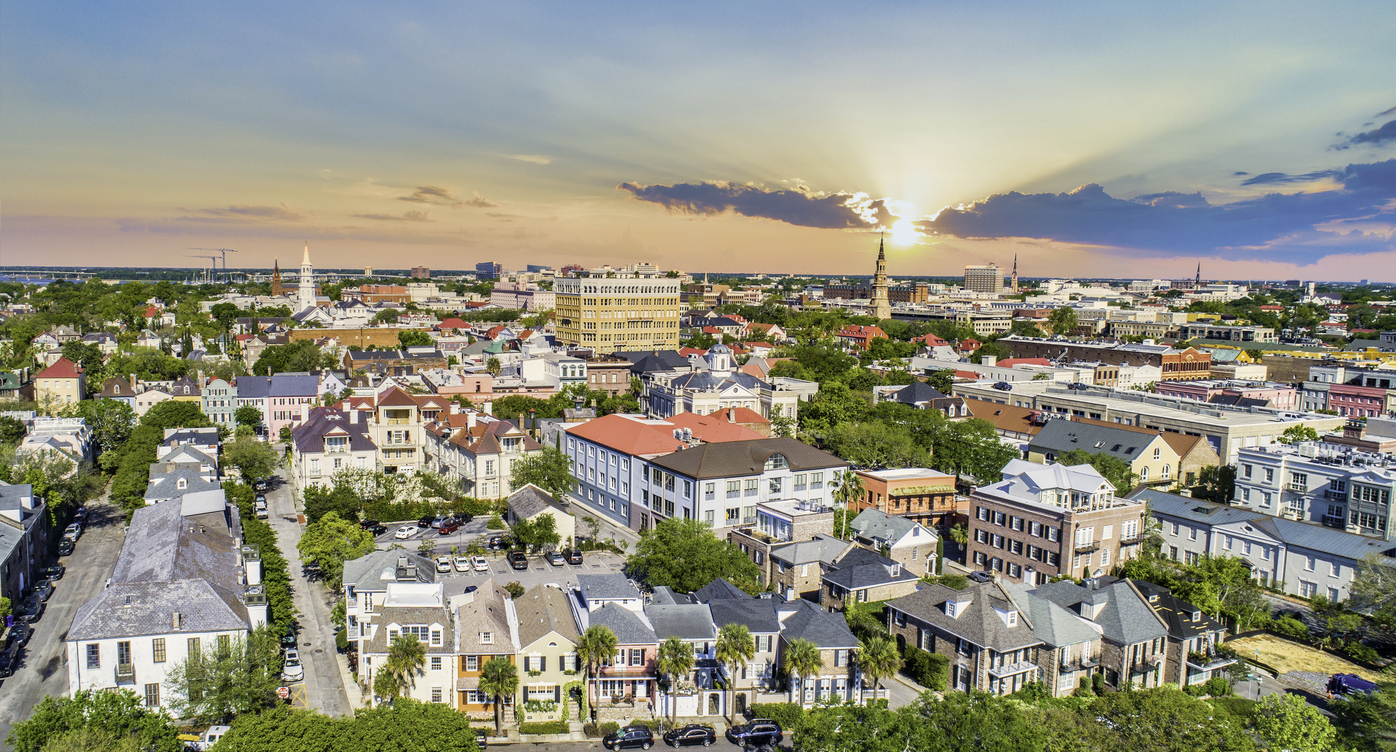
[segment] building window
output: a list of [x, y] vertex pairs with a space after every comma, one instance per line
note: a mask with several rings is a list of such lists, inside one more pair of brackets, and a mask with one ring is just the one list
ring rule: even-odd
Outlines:
[[433, 686], [431, 689], [431, 703], [439, 703], [443, 702], [443, 692], [441, 686]]
[[100, 669], [100, 648], [99, 644], [90, 644], [86, 646], [86, 665], [88, 669]]
[[152, 648], [153, 662], [158, 663], [166, 662], [166, 644], [164, 638], [155, 638], [152, 642]]
[[464, 670], [467, 672], [474, 672], [479, 670], [479, 656], [471, 655], [464, 657], [465, 662], [465, 666]]
[[196, 637], [192, 637], [187, 639], [187, 650], [188, 656], [197, 656], [201, 655], [201, 651], [200, 638]]
[[156, 683], [149, 683], [144, 685], [144, 698], [146, 707], [158, 707], [160, 704], [160, 684]]
[[431, 659], [431, 670], [442, 670], [442, 658], [439, 656], [432, 656]]

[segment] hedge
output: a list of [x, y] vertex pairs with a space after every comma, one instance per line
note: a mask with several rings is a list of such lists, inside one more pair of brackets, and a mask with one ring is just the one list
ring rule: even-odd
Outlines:
[[1272, 620], [1270, 627], [1271, 631], [1280, 636], [1293, 640], [1306, 642], [1310, 641], [1310, 630], [1302, 621], [1292, 617], [1286, 616]]
[[257, 546], [261, 557], [262, 581], [268, 600], [268, 621], [277, 636], [284, 634], [295, 614], [295, 610], [290, 591], [289, 567], [277, 544], [277, 535], [266, 521], [256, 518], [253, 506], [254, 493], [251, 487], [238, 483], [225, 483], [223, 487], [227, 499], [234, 502], [239, 510], [245, 543]]
[[948, 682], [949, 668], [949, 661], [945, 656], [908, 645], [905, 650], [904, 657], [904, 671], [921, 685], [933, 691], [945, 691]]
[[805, 712], [801, 705], [793, 703], [756, 703], [749, 706], [750, 713], [752, 718], [769, 719], [779, 724], [781, 728], [788, 731], [796, 727], [803, 717]]
[[523, 723], [519, 725], [520, 734], [550, 735], [551, 734], [566, 734], [570, 733], [570, 726], [567, 722], [559, 721], [551, 721], [548, 722]]

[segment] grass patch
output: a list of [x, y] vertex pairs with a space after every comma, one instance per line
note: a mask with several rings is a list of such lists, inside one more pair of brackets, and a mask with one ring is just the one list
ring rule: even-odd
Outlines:
[[1323, 674], [1350, 673], [1371, 681], [1378, 681], [1379, 675], [1375, 672], [1321, 650], [1295, 643], [1267, 633], [1231, 640], [1225, 643], [1236, 650], [1238, 657], [1245, 659], [1256, 658], [1259, 650], [1258, 661], [1283, 673], [1294, 671], [1318, 672]]

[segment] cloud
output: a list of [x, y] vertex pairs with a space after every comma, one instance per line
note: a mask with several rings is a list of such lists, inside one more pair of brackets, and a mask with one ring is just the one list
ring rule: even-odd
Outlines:
[[448, 189], [435, 186], [418, 186], [411, 195], [399, 197], [397, 200], [418, 203], [427, 203], [450, 206], [459, 206], [462, 202]]
[[1330, 177], [1342, 187], [1335, 190], [1286, 194], [1275, 193], [1222, 205], [1212, 205], [1198, 194], [1156, 193], [1132, 201], [1109, 196], [1100, 185], [1088, 184], [1068, 193], [998, 194], [966, 206], [948, 207], [933, 218], [917, 223], [928, 234], [974, 239], [994, 239], [1024, 237], [1115, 248], [1136, 256], [1208, 253], [1224, 259], [1299, 261], [1315, 256], [1314, 246], [1339, 242], [1372, 244], [1371, 250], [1390, 250], [1390, 237], [1383, 233], [1347, 233], [1346, 223], [1396, 225], [1396, 212], [1391, 207], [1396, 195], [1396, 160], [1369, 164], [1351, 164], [1342, 169], [1294, 176], [1271, 172], [1249, 180], [1247, 184], [1286, 183]]
[[1376, 117], [1382, 117], [1396, 113], [1396, 106], [1395, 106], [1380, 113], [1378, 113]]
[[623, 183], [616, 188], [630, 192], [638, 200], [659, 204], [668, 210], [690, 215], [711, 216], [731, 211], [744, 216], [772, 219], [797, 226], [830, 229], [865, 228], [889, 225], [894, 217], [888, 209], [886, 199], [871, 199], [865, 193], [816, 193], [797, 181], [791, 189], [768, 190], [752, 184], [737, 184], [722, 182], [685, 183], [666, 186]]
[[1294, 175], [1284, 173], [1274, 172], [1259, 174], [1242, 182], [1242, 186], [1281, 184], [1304, 182], [1311, 182], [1336, 176], [1338, 172], [1331, 170], [1326, 170]]
[[[1390, 143], [1396, 142], [1396, 120], [1391, 120], [1380, 127], [1369, 131], [1356, 134], [1333, 146], [1333, 149], [1342, 150], [1361, 145], [1384, 146]], [[1381, 115], [1385, 115], [1393, 111], [1389, 110]]]
[[398, 221], [427, 222], [434, 221], [429, 218], [429, 210], [425, 211], [409, 210], [400, 216], [396, 215], [376, 213], [355, 213], [351, 215], [352, 217], [382, 221]]
[[547, 155], [525, 154], [505, 154], [504, 156], [508, 158], [540, 165], [546, 165], [550, 164], [553, 158]]
[[[232, 205], [224, 208], [185, 209], [205, 218], [238, 220], [243, 219], [268, 219], [280, 221], [298, 221], [305, 218], [302, 214], [290, 210], [288, 206], [284, 203], [278, 206]], [[196, 220], [200, 217], [189, 217], [190, 220]]]
[[489, 201], [480, 195], [478, 191], [475, 191], [472, 198], [462, 201], [466, 205], [481, 208], [496, 208], [498, 205]]

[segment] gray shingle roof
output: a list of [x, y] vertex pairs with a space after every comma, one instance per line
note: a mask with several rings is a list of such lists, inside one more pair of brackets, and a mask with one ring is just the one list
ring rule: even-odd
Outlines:
[[857, 648], [860, 644], [858, 640], [850, 631], [843, 616], [825, 611], [816, 604], [801, 598], [779, 604], [777, 609], [780, 614], [790, 614], [784, 617], [780, 625], [781, 635], [784, 640], [805, 639], [822, 648]]
[[508, 506], [513, 516], [520, 519], [528, 519], [548, 508], [561, 510], [561, 506], [553, 496], [531, 484], [529, 484], [509, 495]]
[[616, 636], [619, 645], [657, 644], [658, 639], [654, 630], [636, 613], [615, 603], [608, 603], [589, 614], [590, 625], [601, 625], [610, 629]]
[[1104, 454], [1131, 463], [1144, 456], [1145, 448], [1158, 439], [1158, 435], [1094, 424], [1058, 419], [1048, 421], [1031, 441], [1029, 447], [1029, 452], [1062, 454], [1077, 448], [1091, 454]]
[[577, 578], [580, 589], [588, 603], [598, 600], [618, 600], [633, 599], [638, 600], [641, 596], [635, 585], [622, 574], [616, 573], [609, 574], [578, 574]]
[[1099, 639], [1102, 635], [1075, 614], [1043, 597], [1033, 594], [1024, 584], [1000, 581], [1004, 591], [1023, 609], [1028, 612], [1034, 635], [1052, 648], [1091, 642]]
[[763, 473], [766, 461], [774, 454], [782, 454], [793, 471], [799, 471], [847, 466], [846, 461], [792, 438], [777, 437], [773, 438], [706, 444], [652, 459], [651, 463], [685, 476], [699, 479], [759, 475]]
[[855, 547], [846, 552], [834, 565], [835, 569], [821, 576], [824, 581], [838, 585], [846, 590], [857, 590], [874, 587], [915, 581], [919, 577], [904, 568], [897, 562], [872, 551]]
[[[174, 633], [192, 633], [243, 630], [250, 628], [246, 607], [229, 591], [216, 587], [202, 579], [184, 579], [175, 581], [123, 583], [113, 584], [80, 607], [67, 634], [68, 641]], [[173, 612], [181, 614], [181, 625], [179, 631], [173, 628]]]
[[1158, 615], [1167, 623], [1170, 635], [1177, 639], [1184, 640], [1214, 632], [1225, 633], [1225, 626], [1207, 615], [1194, 605], [1175, 597], [1169, 589], [1152, 583], [1140, 580], [1133, 580], [1134, 585], [1145, 597]]
[[554, 631], [564, 638], [575, 643], [579, 635], [566, 595], [560, 589], [543, 585], [536, 585], [514, 601], [519, 621], [520, 649], [526, 649], [533, 643]]
[[896, 401], [905, 404], [913, 404], [946, 398], [947, 396], [925, 382], [917, 381], [895, 392], [893, 396]]
[[751, 596], [724, 578], [719, 578], [693, 593], [694, 597], [700, 602], [710, 602], [716, 600], [750, 600]]
[[775, 599], [748, 598], [742, 599], [713, 600], [708, 603], [715, 624], [719, 629], [728, 624], [736, 623], [745, 625], [751, 633], [776, 633], [780, 631], [780, 621], [777, 614]]
[[435, 567], [434, 562], [415, 552], [399, 549], [373, 551], [360, 558], [344, 562], [343, 566], [342, 581], [345, 586], [353, 586], [358, 590], [378, 591], [386, 589], [387, 583], [397, 581], [399, 560], [403, 558], [416, 567], [416, 580], [403, 580], [427, 583], [435, 583]]
[[656, 637], [661, 641], [673, 636], [686, 640], [711, 640], [716, 638], [716, 631], [710, 607], [706, 604], [658, 604], [653, 602], [646, 606], [644, 612], [653, 627]]
[[794, 542], [773, 547], [770, 552], [771, 557], [792, 565], [812, 563], [833, 564], [850, 544], [846, 541], [817, 533], [813, 538], [807, 541]]
[[[186, 494], [221, 489], [221, 484], [216, 481], [209, 481], [202, 477], [198, 467], [182, 467], [171, 471], [151, 477], [144, 497], [147, 502], [160, 501], [177, 498]], [[180, 488], [179, 483], [182, 479], [185, 483], [185, 488]]]
[[1104, 606], [1092, 621], [1102, 627], [1105, 638], [1119, 645], [1131, 645], [1166, 636], [1168, 632], [1166, 625], [1147, 603], [1143, 596], [1126, 581], [1115, 581], [1093, 590], [1065, 580], [1038, 586], [1034, 592], [1081, 616], [1085, 600], [1103, 596]]
[[111, 577], [112, 583], [169, 582], [186, 579], [205, 579], [231, 592], [239, 592], [240, 555], [226, 526], [219, 530], [212, 525], [197, 523], [182, 516], [182, 500], [176, 499], [140, 508], [134, 512], [117, 562]]
[[317, 407], [310, 410], [306, 421], [292, 428], [292, 435], [299, 451], [305, 453], [323, 453], [326, 437], [331, 435], [348, 437], [350, 451], [367, 451], [376, 449], [376, 445], [367, 432], [367, 426], [364, 422], [350, 423], [350, 413], [325, 407]]
[[[1026, 613], [997, 582], [972, 583], [961, 592], [940, 584], [927, 586], [916, 592], [888, 602], [888, 606], [907, 614], [911, 617], [980, 646], [999, 651], [1013, 650], [1042, 643], [1042, 639], [1035, 634], [1030, 612]], [[956, 618], [947, 614], [946, 602], [953, 599], [966, 599], [968, 603]], [[998, 611], [1018, 611], [1017, 623], [1010, 627]]]
[[[889, 543], [898, 541], [919, 525], [916, 521], [906, 517], [888, 515], [878, 509], [868, 508], [859, 513], [848, 525], [854, 536], [869, 540], [877, 539]], [[924, 539], [928, 543], [935, 540], [933, 535]]]

